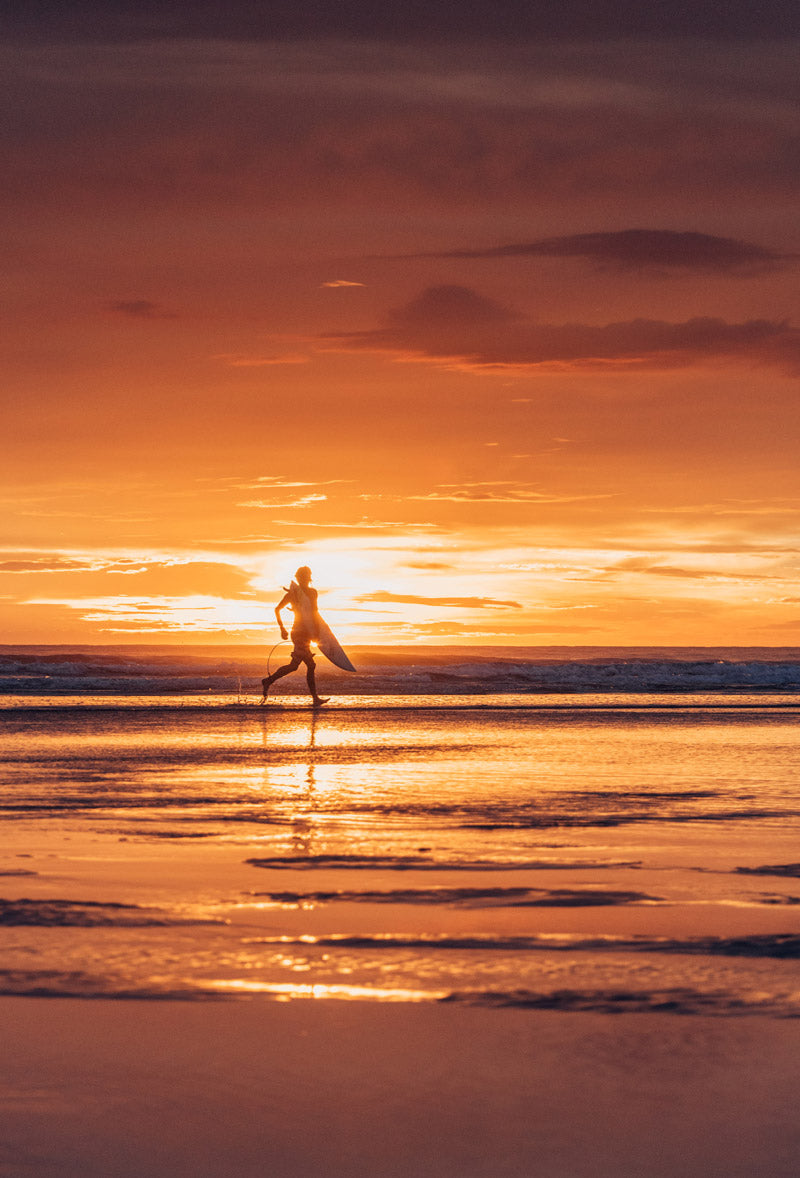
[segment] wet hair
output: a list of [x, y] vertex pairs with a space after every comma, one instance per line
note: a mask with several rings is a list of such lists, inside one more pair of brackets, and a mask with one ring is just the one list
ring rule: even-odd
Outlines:
[[305, 576], [310, 580], [312, 575], [311, 570], [308, 566], [302, 566], [296, 570], [295, 576], [299, 578]]

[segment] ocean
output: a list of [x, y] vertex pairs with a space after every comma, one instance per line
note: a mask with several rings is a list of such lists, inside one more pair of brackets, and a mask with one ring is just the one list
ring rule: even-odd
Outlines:
[[[350, 647], [359, 674], [355, 677], [318, 658], [321, 685], [346, 695], [551, 693], [733, 691], [800, 691], [800, 648], [796, 647], [412, 647]], [[260, 695], [260, 678], [288, 660], [289, 642], [270, 647], [169, 645], [49, 646], [0, 646], [0, 695], [163, 694]], [[298, 677], [283, 681], [277, 692], [301, 693], [306, 689]]]
[[263, 707], [258, 702], [268, 652], [242, 648], [26, 647], [0, 651], [0, 946], [0, 994], [48, 997], [288, 1001], [319, 998], [616, 1013], [800, 1016], [800, 650], [793, 648], [722, 649], [484, 648], [355, 651], [356, 677], [320, 665], [320, 688], [332, 701], [311, 710], [301, 674], [285, 679]]

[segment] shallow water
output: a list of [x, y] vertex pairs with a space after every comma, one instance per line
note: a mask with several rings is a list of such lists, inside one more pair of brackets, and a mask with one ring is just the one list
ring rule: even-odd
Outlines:
[[1, 993], [207, 997], [348, 997], [618, 1011], [660, 1010], [723, 1015], [800, 1013], [800, 733], [797, 695], [495, 695], [339, 697], [316, 713], [298, 696], [259, 706], [240, 706], [229, 696], [6, 696], [0, 709], [0, 819], [3, 825], [0, 889]]

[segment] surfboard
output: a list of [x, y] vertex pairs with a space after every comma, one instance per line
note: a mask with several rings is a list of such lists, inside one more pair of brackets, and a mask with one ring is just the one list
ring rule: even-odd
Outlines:
[[356, 672], [355, 668], [328, 625], [320, 618], [317, 624], [317, 646], [324, 656], [335, 665], [345, 671]]
[[315, 641], [319, 649], [326, 658], [342, 670], [356, 672], [355, 668], [328, 625], [313, 609], [311, 601], [296, 582], [292, 581], [288, 591], [291, 595], [293, 608], [299, 612], [307, 632], [315, 634]]

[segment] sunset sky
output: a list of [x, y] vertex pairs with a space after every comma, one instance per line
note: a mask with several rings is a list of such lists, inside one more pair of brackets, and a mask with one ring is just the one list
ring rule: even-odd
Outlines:
[[201, 3], [174, 17], [172, 5], [32, 2], [3, 20], [3, 434], [0, 602], [3, 642], [261, 642], [275, 630], [272, 609], [299, 563], [311, 565], [323, 612], [345, 643], [786, 645], [800, 643], [800, 430], [799, 8], [793, 3], [617, 3], [611, 16], [589, 1], [470, 4]]

